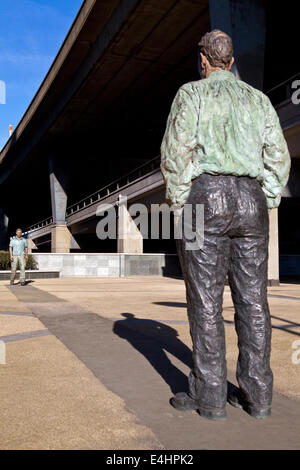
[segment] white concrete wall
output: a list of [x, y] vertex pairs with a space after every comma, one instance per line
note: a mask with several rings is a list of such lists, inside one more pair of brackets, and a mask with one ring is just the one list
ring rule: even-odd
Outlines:
[[106, 253], [84, 254], [68, 253], [70, 254], [48, 253], [33, 253], [40, 270], [59, 270], [61, 277], [118, 277], [136, 275], [167, 275], [178, 274], [178, 262], [177, 255], [153, 254], [143, 254], [137, 255], [118, 253]]
[[39, 269], [57, 269], [61, 272], [61, 277], [119, 277], [120, 273], [120, 266], [118, 254], [78, 254], [64, 254], [52, 253], [46, 254], [34, 253], [33, 255], [37, 261]]

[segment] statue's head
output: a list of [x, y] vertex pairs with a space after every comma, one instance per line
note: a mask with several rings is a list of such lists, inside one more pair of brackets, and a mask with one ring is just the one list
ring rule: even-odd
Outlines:
[[201, 69], [203, 78], [207, 78], [210, 73], [216, 70], [230, 70], [234, 62], [233, 51], [233, 45], [231, 37], [224, 32], [216, 29], [207, 33], [206, 33], [198, 44], [199, 49]]

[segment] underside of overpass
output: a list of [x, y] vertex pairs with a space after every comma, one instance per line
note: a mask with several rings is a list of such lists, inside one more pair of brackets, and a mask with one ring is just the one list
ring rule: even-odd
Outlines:
[[[266, 91], [297, 72], [290, 48], [286, 50], [286, 62], [292, 66], [280, 68], [274, 80], [273, 63], [277, 56], [279, 44], [291, 44], [296, 31], [291, 25], [289, 36], [281, 37], [277, 28], [284, 21], [294, 22], [287, 5], [285, 9], [260, 0], [85, 0], [45, 79], [11, 138], [0, 153], [0, 188], [2, 223], [4, 219], [9, 223], [6, 238], [2, 235], [2, 245], [14, 233], [16, 226], [35, 229], [32, 234], [39, 251], [50, 251], [53, 246], [53, 227], [66, 224], [71, 232], [71, 250], [94, 251], [117, 251], [117, 240], [103, 242], [96, 237], [96, 209], [99, 202], [117, 204], [120, 193], [127, 195], [130, 202], [160, 203], [164, 201], [164, 186], [159, 167], [159, 151], [170, 106], [176, 92], [183, 83], [199, 79], [197, 64], [197, 43], [205, 32], [215, 27], [226, 30], [234, 39], [237, 69], [242, 79]], [[175, 251], [174, 240], [144, 240], [144, 252]], [[299, 110], [297, 115], [286, 131], [293, 134], [293, 145], [299, 145], [299, 132], [293, 133], [299, 123]], [[299, 195], [294, 186], [286, 198], [298, 205]], [[296, 149], [293, 155], [295, 161], [300, 154]], [[292, 205], [287, 200], [284, 207]]]
[[[208, 2], [174, 1], [151, 1], [137, 2], [122, 26], [116, 25], [117, 33], [101, 54], [99, 49], [108, 32], [102, 30], [107, 21], [113, 25], [106, 29], [113, 34], [111, 29], [120, 16], [113, 13], [119, 2], [110, 0], [106, 2], [91, 2], [94, 6], [71, 51], [47, 94], [46, 102], [42, 102], [30, 123], [31, 130], [27, 145], [33, 147], [6, 181], [3, 190], [10, 191], [17, 187], [20, 194], [26, 194], [30, 210], [17, 213], [14, 205], [13, 211], [19, 224], [26, 227], [51, 214], [51, 204], [49, 180], [48, 158], [53, 152], [68, 181], [63, 183], [72, 188], [68, 193], [68, 206], [78, 201], [157, 155], [170, 104], [179, 86], [186, 81], [197, 78], [196, 46], [197, 40], [209, 27]], [[32, 141], [34, 133], [42, 126], [41, 120], [50, 120], [54, 102], [64, 101], [68, 88], [72, 86], [80, 73], [84, 81], [36, 144]], [[17, 153], [30, 129], [25, 129], [11, 153]], [[90, 55], [94, 60], [89, 75], [84, 77], [86, 62]], [[3, 160], [1, 175], [6, 170]], [[121, 2], [127, 4], [135, 2]]]
[[[21, 123], [1, 155], [1, 188], [6, 203], [4, 208], [9, 220], [8, 232], [14, 232], [15, 226], [28, 227], [52, 214], [49, 178], [49, 159], [53, 158], [56, 174], [68, 196], [67, 205], [72, 205], [158, 155], [160, 145], [171, 101], [180, 85], [187, 81], [198, 78], [197, 65], [197, 43], [202, 34], [209, 29], [210, 22], [208, 1], [172, 0], [121, 1], [116, 0], [98, 1], [86, 0], [83, 5], [50, 71], [35, 98], [34, 109], [25, 122]], [[19, 197], [26, 200], [26, 209], [15, 203]], [[95, 239], [95, 224], [89, 222], [88, 229]]]

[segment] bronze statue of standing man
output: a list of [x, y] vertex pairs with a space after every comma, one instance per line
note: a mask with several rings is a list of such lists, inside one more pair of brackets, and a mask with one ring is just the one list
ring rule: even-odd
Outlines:
[[[202, 80], [188, 83], [180, 88], [173, 102], [161, 148], [161, 168], [166, 184], [166, 198], [175, 208], [176, 223], [184, 225], [184, 204], [191, 204], [193, 208], [198, 204], [204, 205], [204, 240], [202, 246], [192, 250], [188, 249], [188, 240], [184, 234], [176, 243], [186, 287], [187, 308], [193, 347], [194, 366], [189, 376], [189, 393], [178, 393], [171, 400], [171, 405], [180, 410], [198, 410], [201, 416], [218, 421], [226, 418], [226, 401], [244, 410], [255, 418], [264, 418], [270, 415], [272, 398], [273, 377], [270, 365], [271, 339], [271, 325], [267, 294], [267, 278], [269, 223], [268, 210], [279, 206], [283, 189], [287, 183], [290, 169], [290, 156], [276, 112], [267, 96], [234, 76], [230, 71], [234, 61], [232, 39], [222, 31], [216, 30], [204, 35], [198, 46], [201, 59]], [[238, 392], [228, 394], [227, 383], [225, 338], [222, 311], [223, 293], [227, 275], [235, 308], [235, 324], [238, 337], [239, 355], [237, 368]]]

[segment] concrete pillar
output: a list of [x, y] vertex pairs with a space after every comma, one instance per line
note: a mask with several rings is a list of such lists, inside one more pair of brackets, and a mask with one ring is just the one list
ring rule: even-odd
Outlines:
[[36, 249], [37, 248], [33, 240], [29, 237], [27, 239], [28, 249], [28, 253], [31, 254], [33, 249]]
[[54, 253], [68, 253], [70, 252], [71, 240], [71, 234], [68, 228], [64, 223], [64, 225], [60, 225], [56, 224], [52, 229], [51, 234], [51, 251]]
[[133, 220], [127, 209], [126, 199], [124, 199], [120, 194], [119, 198], [118, 217], [118, 236], [117, 245], [118, 253], [134, 253], [139, 254], [143, 253], [143, 237]]
[[268, 274], [268, 278], [271, 285], [279, 285], [279, 253], [278, 230], [278, 209], [271, 209], [269, 216], [270, 225], [269, 236], [269, 253]]
[[264, 77], [264, 60], [265, 46], [266, 18], [264, 0], [209, 0], [211, 29], [221, 29], [232, 37], [234, 45], [234, 54], [236, 62], [237, 74], [240, 78], [256, 88], [262, 90]]
[[3, 209], [0, 209], [0, 250], [8, 250], [8, 218]]
[[52, 155], [49, 159], [50, 183], [52, 214], [54, 227], [52, 228], [51, 239], [51, 251], [54, 253], [69, 253], [71, 244], [71, 235], [66, 223], [67, 193], [66, 189], [67, 185], [67, 175], [62, 169], [58, 158]]

